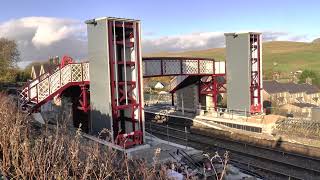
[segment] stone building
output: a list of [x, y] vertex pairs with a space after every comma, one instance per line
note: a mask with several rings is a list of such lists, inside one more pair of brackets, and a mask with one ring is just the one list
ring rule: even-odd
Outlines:
[[264, 81], [263, 94], [264, 104], [266, 109], [267, 104], [272, 107], [277, 106], [288, 110], [288, 112], [311, 112], [311, 109], [320, 105], [319, 97], [320, 95], [320, 91], [318, 87], [309, 83], [299, 84], [291, 82], [287, 83], [280, 83], [276, 81]]

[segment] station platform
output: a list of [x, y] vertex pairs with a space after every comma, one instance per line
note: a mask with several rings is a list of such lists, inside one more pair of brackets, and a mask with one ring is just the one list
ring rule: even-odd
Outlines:
[[205, 126], [221, 130], [232, 131], [239, 131], [257, 134], [265, 134], [271, 136], [273, 127], [277, 121], [277, 117], [271, 117], [261, 115], [253, 116], [243, 116], [232, 114], [217, 112], [199, 113], [199, 114], [187, 112], [183, 112], [175, 109], [175, 107], [168, 105], [158, 104], [153, 105], [144, 108], [146, 113], [156, 113], [161, 114], [164, 116], [168, 116], [178, 118], [184, 118], [194, 122], [193, 125]]

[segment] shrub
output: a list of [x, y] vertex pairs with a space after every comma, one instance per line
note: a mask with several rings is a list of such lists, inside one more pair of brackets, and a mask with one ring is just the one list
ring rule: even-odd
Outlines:
[[165, 179], [163, 170], [157, 166], [150, 167], [142, 160], [134, 160], [130, 159], [125, 155], [110, 148], [88, 140], [82, 137], [80, 130], [72, 131], [67, 128], [67, 123], [63, 120], [68, 119], [65, 114], [61, 115], [55, 126], [49, 128], [49, 126], [37, 127], [33, 125], [31, 119], [26, 115], [19, 112], [14, 106], [10, 99], [3, 94], [0, 94], [0, 101], [2, 102], [0, 106], [0, 170], [1, 174], [10, 179]]

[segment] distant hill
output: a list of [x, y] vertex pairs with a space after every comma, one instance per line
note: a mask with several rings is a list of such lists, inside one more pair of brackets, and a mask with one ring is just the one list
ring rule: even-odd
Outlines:
[[[285, 76], [294, 71], [308, 69], [316, 71], [320, 73], [320, 43], [288, 42], [290, 41], [275, 41], [271, 42], [267, 42], [263, 43], [263, 69], [265, 78], [270, 78], [271, 74], [275, 71], [280, 73]], [[160, 53], [148, 54], [145, 56], [181, 56], [204, 57], [212, 57], [218, 60], [225, 60], [225, 48], [215, 48], [213, 49], [201, 50], [197, 51], [175, 52], [164, 52]], [[319, 40], [314, 40], [317, 42]]]
[[320, 43], [320, 38], [318, 38], [314, 40], [313, 39], [312, 43]]

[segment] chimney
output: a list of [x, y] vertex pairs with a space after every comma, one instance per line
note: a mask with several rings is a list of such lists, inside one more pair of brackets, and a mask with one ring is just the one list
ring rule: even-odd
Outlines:
[[272, 80], [277, 81], [279, 80], [280, 74], [278, 72], [274, 72], [272, 75]]
[[292, 82], [296, 84], [298, 84], [299, 79], [298, 78], [294, 73], [291, 77], [292, 78], [291, 81]]
[[312, 79], [309, 77], [308, 77], [305, 79], [305, 83], [308, 84], [312, 85]]

